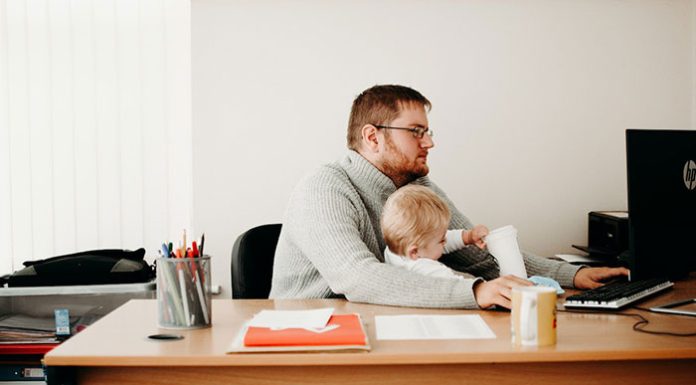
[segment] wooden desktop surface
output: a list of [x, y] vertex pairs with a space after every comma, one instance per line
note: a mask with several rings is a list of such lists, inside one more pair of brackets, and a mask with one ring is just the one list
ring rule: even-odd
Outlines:
[[[586, 383], [593, 380], [604, 382], [611, 378], [621, 379], [619, 383], [692, 383], [696, 375], [696, 337], [683, 337], [652, 335], [633, 331], [632, 326], [637, 320], [632, 317], [600, 313], [586, 314], [558, 312], [558, 344], [550, 347], [513, 347], [510, 342], [510, 314], [506, 312], [420, 309], [361, 304], [338, 300], [213, 300], [213, 327], [193, 330], [169, 330], [156, 328], [156, 300], [132, 300], [47, 354], [44, 363], [50, 367], [77, 367], [78, 383], [103, 384], [135, 384], [220, 383], [224, 382], [265, 384], [278, 383], [461, 383], [465, 380], [515, 384], [528, 375], [531, 383]], [[370, 352], [333, 353], [225, 354], [226, 350], [244, 322], [263, 309], [306, 309], [333, 306], [337, 313], [361, 313], [372, 348]], [[376, 339], [374, 316], [390, 314], [480, 314], [496, 335], [497, 339], [473, 340], [383, 341]], [[639, 313], [651, 321], [648, 330], [666, 330], [683, 333], [696, 331], [696, 317], [665, 315], [629, 309], [622, 313]], [[676, 283], [675, 289], [640, 303], [642, 308], [696, 296], [696, 279]], [[156, 341], [148, 339], [148, 335], [165, 332], [181, 333], [185, 339], [177, 341]]]

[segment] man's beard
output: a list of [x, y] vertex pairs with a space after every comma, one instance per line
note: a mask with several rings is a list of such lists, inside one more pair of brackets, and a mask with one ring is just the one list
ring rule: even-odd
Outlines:
[[429, 170], [427, 164], [418, 165], [415, 161], [410, 161], [393, 143], [388, 136], [385, 140], [385, 144], [387, 151], [390, 156], [384, 158], [384, 162], [382, 164], [382, 172], [386, 175], [390, 177], [397, 187], [400, 187], [428, 174]]

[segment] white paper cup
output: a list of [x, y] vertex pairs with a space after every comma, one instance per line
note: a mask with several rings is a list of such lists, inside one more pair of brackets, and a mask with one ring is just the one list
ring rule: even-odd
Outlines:
[[486, 237], [485, 240], [488, 250], [495, 258], [500, 268], [500, 276], [512, 274], [521, 278], [527, 278], [527, 274], [525, 269], [523, 257], [518, 246], [517, 235], [517, 230], [513, 226], [509, 225], [491, 231]]

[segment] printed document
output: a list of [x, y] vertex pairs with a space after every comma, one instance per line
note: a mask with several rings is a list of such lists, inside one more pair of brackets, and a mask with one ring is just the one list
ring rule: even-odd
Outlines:
[[375, 316], [377, 340], [411, 340], [434, 339], [489, 339], [496, 338], [494, 333], [480, 316], [476, 314], [470, 315], [407, 315], [385, 316]]

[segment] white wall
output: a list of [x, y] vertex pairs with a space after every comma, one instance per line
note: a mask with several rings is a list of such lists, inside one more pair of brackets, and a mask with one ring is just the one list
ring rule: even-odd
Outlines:
[[208, 252], [215, 256], [214, 278], [229, 293], [229, 253], [237, 235], [254, 225], [281, 221], [287, 198], [298, 178], [318, 165], [339, 158], [345, 150], [345, 133], [351, 101], [360, 91], [375, 84], [396, 83], [415, 87], [434, 103], [430, 118], [436, 146], [430, 157], [432, 177], [473, 221], [495, 227], [511, 223], [518, 227], [523, 248], [544, 255], [572, 251], [570, 244], [586, 242], [587, 213], [595, 209], [626, 209], [624, 133], [625, 128], [695, 127], [694, 73], [696, 1], [358, 1], [192, 1], [192, 69], [194, 149], [194, 227], [206, 232]]

